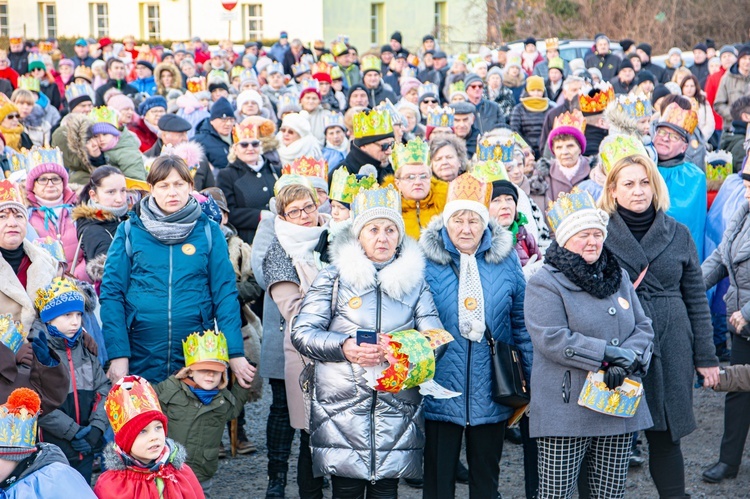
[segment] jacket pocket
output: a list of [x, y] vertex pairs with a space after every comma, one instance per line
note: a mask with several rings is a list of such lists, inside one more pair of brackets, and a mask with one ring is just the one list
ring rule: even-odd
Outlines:
[[563, 377], [561, 389], [562, 389], [562, 397], [565, 404], [569, 404], [571, 389], [571, 372], [572, 371], [568, 370], [564, 373]]

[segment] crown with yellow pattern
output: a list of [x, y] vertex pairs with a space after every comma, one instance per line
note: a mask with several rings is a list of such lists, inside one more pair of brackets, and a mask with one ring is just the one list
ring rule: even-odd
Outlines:
[[331, 48], [331, 52], [334, 57], [338, 57], [348, 52], [349, 49], [347, 45], [344, 41], [338, 40], [332, 44]]
[[371, 54], [363, 56], [360, 60], [360, 68], [363, 75], [367, 72], [372, 71], [380, 72], [382, 67], [382, 63], [379, 57]]
[[21, 454], [21, 456], [10, 456], [6, 450], [0, 452], [4, 458], [14, 460], [23, 460], [25, 448], [29, 454], [36, 450], [37, 419], [41, 408], [41, 399], [36, 392], [28, 388], [17, 388], [10, 393], [6, 402], [0, 408], [0, 447], [12, 447], [18, 450], [12, 454]]
[[54, 51], [54, 43], [45, 41], [40, 41], [38, 45], [38, 46], [40, 53], [44, 54], [48, 54]]
[[436, 97], [436, 99], [439, 94], [439, 90], [436, 84], [430, 82], [421, 84], [418, 88], [418, 97], [422, 98], [421, 97], [426, 94], [432, 95]]
[[545, 39], [545, 50], [549, 50], [551, 49], [558, 50], [559, 48], [559, 39], [557, 37]]
[[424, 141], [420, 137], [416, 137], [404, 145], [399, 143], [395, 145], [391, 154], [391, 163], [395, 172], [402, 166], [408, 164], [419, 164], [428, 165], [430, 161], [430, 150], [429, 143]]
[[643, 93], [636, 94], [618, 95], [616, 98], [616, 110], [623, 113], [630, 118], [637, 120], [644, 117], [650, 117], [653, 113], [653, 107], [650, 99]]
[[224, 83], [229, 85], [230, 81], [227, 72], [221, 69], [212, 69], [207, 75], [207, 80], [209, 84], [218, 83]]
[[351, 205], [352, 215], [352, 219], [355, 220], [368, 210], [377, 209], [391, 210], [401, 217], [401, 200], [399, 192], [391, 185], [386, 187], [374, 188], [367, 190], [360, 190], [355, 196]]
[[313, 198], [317, 201], [317, 192], [307, 177], [297, 174], [286, 174], [278, 178], [274, 185], [274, 195], [278, 196], [282, 189], [291, 185], [301, 185], [307, 187], [311, 191]]
[[26, 212], [24, 195], [17, 184], [9, 180], [5, 179], [0, 181], [0, 211], [10, 208], [21, 210], [25, 213]]
[[129, 421], [140, 415], [153, 412], [163, 414], [156, 393], [147, 380], [135, 375], [130, 375], [124, 377], [114, 384], [107, 397], [105, 404], [105, 409], [111, 426], [116, 435]]
[[453, 94], [458, 93], [465, 93], [466, 90], [464, 81], [460, 81], [450, 84], [449, 89], [449, 96], [453, 97]]
[[330, 74], [332, 82], [333, 81], [343, 79], [343, 74], [339, 66], [332, 66], [331, 69]]
[[16, 354], [20, 348], [25, 342], [27, 335], [25, 332], [21, 323], [15, 323], [11, 314], [0, 315], [0, 342]]
[[207, 90], [206, 78], [203, 76], [194, 76], [188, 78], [186, 84], [188, 92], [195, 93]]
[[243, 140], [254, 140], [259, 138], [259, 131], [258, 127], [254, 123], [243, 120], [243, 122], [235, 124], [232, 130], [232, 135], [234, 143], [237, 143]]
[[490, 137], [483, 137], [477, 144], [477, 148], [476, 152], [478, 161], [491, 161], [510, 162], [514, 160], [514, 156], [515, 142], [511, 136], [503, 137], [492, 136]]
[[686, 138], [694, 132], [698, 124], [698, 116], [696, 112], [691, 109], [687, 110], [683, 109], [675, 101], [665, 108], [658, 122], [656, 127], [666, 126], [676, 131]]
[[81, 84], [69, 84], [65, 92], [65, 97], [68, 102], [70, 102], [76, 99], [85, 95], [91, 98], [92, 102], [95, 99], [96, 95], [94, 90], [92, 86], [88, 84], [85, 83]]
[[325, 53], [320, 56], [319, 61], [324, 63], [328, 65], [329, 66], [333, 66], [335, 63], [335, 59], [332, 53]]
[[489, 207], [492, 191], [490, 184], [477, 176], [472, 173], [465, 173], [460, 175], [450, 182], [446, 200], [446, 204], [455, 201], [470, 201], [478, 203], [486, 207]]
[[582, 112], [578, 110], [572, 110], [561, 114], [554, 119], [553, 126], [548, 137], [548, 144], [551, 150], [554, 150], [553, 145], [555, 138], [561, 135], [572, 135], [579, 144], [583, 152], [586, 148], [586, 140], [585, 135], [586, 121]]
[[295, 78], [300, 76], [306, 73], [310, 73], [311, 69], [309, 65], [303, 62], [301, 62], [292, 65], [292, 73]]
[[[709, 184], [722, 183], [727, 177], [733, 173], [733, 157], [731, 153], [723, 150], [708, 152], [706, 158], [706, 177]], [[712, 191], [717, 189], [708, 189]]]
[[607, 105], [615, 99], [615, 93], [612, 85], [608, 82], [603, 81], [593, 86], [587, 86], [583, 88], [579, 96], [579, 105], [581, 112], [586, 115], [590, 115], [602, 113], [607, 107]]
[[22, 44], [24, 39], [21, 37], [15, 36], [17, 37], [12, 37], [9, 39], [9, 43], [14, 45], [17, 44]]
[[311, 74], [314, 76], [319, 74], [323, 74], [330, 75], [330, 66], [324, 61], [320, 60], [311, 66]]
[[505, 165], [501, 162], [494, 160], [489, 160], [487, 161], [481, 161], [474, 164], [471, 170], [471, 174], [483, 182], [490, 183], [501, 180], [509, 180], [509, 178]]
[[58, 239], [48, 235], [48, 236], [35, 239], [34, 244], [42, 248], [50, 254], [57, 261], [61, 263], [66, 263], [67, 261], [61, 241]]
[[10, 171], [5, 173], [9, 174], [11, 173], [24, 170], [28, 171], [26, 158], [25, 154], [13, 150], [6, 153], [8, 157], [10, 165]]
[[220, 331], [206, 330], [202, 334], [195, 332], [188, 336], [183, 342], [183, 351], [185, 359], [185, 366], [190, 367], [195, 364], [201, 362], [220, 362], [227, 366], [229, 361], [228, 352], [227, 341], [224, 334]]
[[631, 135], [619, 134], [610, 134], [601, 142], [599, 150], [599, 157], [601, 162], [603, 173], [607, 174], [617, 162], [624, 158], [632, 156], [640, 156], [649, 157], [647, 152], [640, 138]]
[[336, 126], [340, 128], [346, 133], [347, 129], [346, 125], [344, 121], [343, 115], [335, 111], [329, 111], [324, 114], [324, 129], [327, 130], [328, 128]]
[[303, 156], [296, 159], [290, 164], [285, 164], [281, 171], [282, 176], [292, 174], [299, 175], [305, 177], [317, 177], [327, 180], [328, 170], [327, 162], [323, 159], [316, 159], [312, 157]]
[[233, 66], [231, 69], [230, 74], [230, 78], [233, 79], [237, 77], [240, 77], [241, 73], [245, 70], [245, 68], [241, 66]]
[[59, 316], [71, 312], [84, 312], [84, 299], [83, 295], [75, 283], [66, 278], [54, 278], [50, 284], [43, 288], [37, 290], [34, 303], [37, 309], [40, 313], [40, 317], [43, 322], [47, 323]]
[[353, 135], [355, 139], [384, 135], [394, 134], [390, 114], [388, 111], [374, 109], [376, 110], [366, 110], [355, 113], [353, 117]]
[[18, 86], [17, 88], [31, 91], [36, 92], [40, 92], [40, 81], [32, 76], [19, 76], [17, 80]]
[[576, 185], [569, 193], [561, 192], [555, 202], [550, 201], [548, 207], [548, 212], [547, 217], [550, 229], [555, 232], [565, 219], [579, 211], [586, 210], [597, 210], [596, 203], [591, 195], [588, 191], [581, 191]]
[[373, 175], [363, 175], [349, 174], [347, 168], [343, 166], [334, 170], [332, 177], [329, 198], [342, 203], [351, 204], [355, 196], [362, 190], [367, 190], [378, 187], [377, 178]]
[[430, 109], [427, 115], [427, 120], [426, 122], [427, 126], [436, 127], [453, 127], [455, 114], [453, 108], [447, 107], [443, 108], [437, 106]]
[[114, 109], [109, 108], [105, 106], [101, 106], [91, 110], [88, 116], [90, 120], [94, 123], [107, 123], [117, 128], [119, 125], [117, 113]]
[[26, 167], [29, 171], [40, 165], [47, 164], [51, 164], [63, 166], [63, 155], [61, 151], [58, 147], [41, 147], [34, 145], [31, 149], [27, 151], [25, 155]]

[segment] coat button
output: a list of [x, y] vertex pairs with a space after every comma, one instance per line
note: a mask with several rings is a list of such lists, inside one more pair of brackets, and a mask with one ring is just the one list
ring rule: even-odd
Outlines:
[[564, 351], [565, 356], [570, 358], [574, 356], [574, 352], [573, 348], [569, 347], [567, 347]]
[[262, 189], [264, 192], [267, 191], [268, 191], [268, 187], [264, 186]]
[[616, 313], [616, 309], [614, 307], [610, 307], [608, 310], [609, 315], [610, 315], [614, 316]]
[[256, 176], [258, 177], [256, 178], [261, 178], [262, 174], [259, 172], [257, 172]]
[[619, 344], [619, 339], [617, 338], [613, 338], [610, 342], [612, 346], [618, 346]]

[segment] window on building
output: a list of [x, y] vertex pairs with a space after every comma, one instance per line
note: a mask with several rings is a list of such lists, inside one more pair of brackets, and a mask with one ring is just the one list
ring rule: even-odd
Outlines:
[[371, 44], [375, 46], [384, 43], [383, 37], [384, 27], [384, 3], [371, 3], [371, 9], [370, 23], [371, 33]]
[[263, 37], [263, 26], [262, 5], [258, 4], [243, 5], [244, 11], [244, 38], [247, 40], [261, 40]]
[[160, 9], [158, 4], [143, 4], [143, 19], [142, 23], [143, 29], [143, 37], [149, 40], [159, 40], [161, 36], [160, 21]]
[[439, 38], [444, 38], [444, 34], [443, 32], [447, 26], [446, 5], [446, 1], [441, 1], [439, 2], [435, 2], [434, 11], [434, 34]]
[[56, 5], [53, 3], [39, 3], [40, 13], [40, 33], [44, 34], [44, 37], [51, 38], [57, 38], [57, 32]]
[[90, 6], [90, 31], [91, 35], [97, 38], [101, 38], [109, 35], [108, 3], [92, 3]]
[[0, 36], [7, 37], [9, 36], [8, 9], [8, 5], [7, 2], [0, 2]]

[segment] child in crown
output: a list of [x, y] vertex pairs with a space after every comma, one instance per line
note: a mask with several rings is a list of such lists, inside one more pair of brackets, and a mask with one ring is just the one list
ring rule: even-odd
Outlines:
[[161, 410], [156, 394], [149, 382], [138, 376], [132, 375], [121, 378], [109, 392], [105, 405], [108, 418], [115, 434], [115, 442], [106, 446], [104, 453], [106, 470], [99, 478], [94, 488], [95, 495], [101, 499], [141, 498], [180, 499], [205, 499], [199, 483], [191, 468], [186, 463], [186, 451], [182, 445], [166, 437], [168, 425], [167, 417]]
[[156, 386], [159, 401], [169, 421], [170, 437], [185, 445], [188, 455], [186, 461], [195, 473], [208, 498], [213, 476], [218, 469], [219, 451], [224, 427], [228, 421], [237, 418], [248, 398], [248, 391], [235, 382], [229, 390], [228, 386], [228, 352], [224, 333], [208, 330], [202, 334], [192, 333], [183, 343], [186, 367]]
[[108, 425], [103, 402], [110, 388], [110, 383], [97, 356], [84, 346], [82, 320], [84, 309], [84, 296], [72, 280], [57, 277], [50, 285], [37, 291], [36, 305], [46, 328], [47, 335], [40, 332], [40, 336], [46, 336], [49, 347], [62, 359], [68, 359], [62, 362], [70, 378], [70, 388], [66, 399], [60, 407], [42, 416], [39, 421], [41, 440], [57, 445], [64, 453], [71, 465], [90, 483], [94, 456], [104, 446], [103, 435]]

